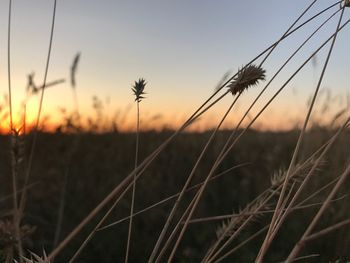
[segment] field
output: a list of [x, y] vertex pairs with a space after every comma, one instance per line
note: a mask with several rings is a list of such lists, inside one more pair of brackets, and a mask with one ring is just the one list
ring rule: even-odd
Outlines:
[[[40, 134], [38, 138], [38, 149], [34, 162], [31, 183], [35, 183], [29, 190], [28, 206], [22, 222], [36, 228], [34, 233], [24, 240], [25, 247], [31, 251], [52, 250], [65, 174], [68, 170], [69, 176], [67, 182], [64, 214], [60, 236], [66, 236], [96, 204], [122, 180], [124, 175], [132, 171], [135, 141], [135, 134], [92, 134], [70, 135], [58, 134]], [[281, 133], [261, 132], [250, 130], [236, 146], [218, 169], [219, 173], [238, 165], [243, 165], [232, 170], [211, 182], [193, 218], [199, 218], [237, 213], [262, 192], [270, 187], [272, 174], [287, 168], [299, 130]], [[149, 168], [138, 184], [135, 206], [136, 212], [179, 191], [206, 141], [210, 137], [210, 132], [204, 133], [186, 133], [179, 136]], [[108, 229], [98, 232], [79, 257], [79, 262], [121, 262], [125, 256], [128, 220]], [[149, 254], [170, 209], [174, 202], [172, 200], [135, 217], [131, 250], [137, 253], [131, 253], [131, 262], [142, 262]], [[214, 220], [206, 222], [192, 223], [176, 257], [176, 262], [198, 261], [210, 245], [222, 220]], [[278, 238], [268, 254], [267, 262], [276, 262], [284, 258], [305, 227], [305, 223], [317, 212], [319, 205], [295, 211], [281, 231]], [[349, 227], [329, 234], [309, 244], [302, 253], [306, 255], [313, 254], [320, 255], [306, 262], [327, 262], [338, 259], [349, 259]], [[349, 154], [349, 132], [343, 134], [326, 159], [317, 173], [317, 179], [306, 189], [302, 199], [314, 192], [341, 172]], [[336, 198], [343, 198], [334, 202], [322, 219], [317, 228], [322, 228], [335, 223], [349, 216], [349, 197], [343, 195], [349, 187], [348, 182]], [[201, 182], [215, 160], [216, 156], [230, 133], [222, 131], [203, 159], [193, 184]], [[1, 136], [1, 182], [1, 193], [10, 193], [11, 185], [9, 160], [10, 147], [6, 136]], [[168, 132], [149, 132], [140, 134], [140, 158], [146, 157], [172, 133]], [[318, 128], [307, 133], [307, 141], [302, 150], [302, 156], [309, 156], [318, 146], [326, 141], [333, 132], [326, 129]], [[261, 235], [228, 258], [228, 262], [236, 261], [247, 262], [254, 259], [262, 241]], [[271, 219], [271, 212], [257, 217], [230, 247], [235, 246], [260, 229]], [[55, 262], [65, 262], [75, 251], [97, 221], [93, 223], [75, 239]], [[126, 195], [107, 221], [112, 222], [127, 216], [130, 208], [130, 195]], [[322, 202], [330, 189], [328, 188], [307, 202], [310, 204]], [[70, 148], [78, 135], [80, 143], [74, 155], [68, 161]], [[3, 210], [11, 210], [10, 200], [1, 200]], [[194, 192], [185, 195], [189, 201]]]

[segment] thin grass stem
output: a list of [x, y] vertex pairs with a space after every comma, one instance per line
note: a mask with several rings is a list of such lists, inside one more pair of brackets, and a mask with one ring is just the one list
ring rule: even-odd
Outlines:
[[329, 50], [317, 85], [306, 117], [295, 148], [292, 158], [290, 162], [282, 189], [276, 206], [275, 212], [272, 218], [270, 226], [266, 237], [262, 245], [256, 261], [257, 263], [261, 263], [272, 241], [271, 237], [275, 229], [276, 224], [280, 218], [279, 214], [281, 211], [283, 201], [289, 180], [290, 174], [295, 165], [301, 144], [303, 140], [307, 125], [308, 125], [311, 114], [313, 110], [316, 99], [326, 70], [331, 56], [339, 29], [342, 21], [343, 15], [345, 9], [343, 8], [335, 31], [331, 45]]
[[[25, 175], [24, 184], [25, 187], [28, 184], [30, 175], [31, 173], [34, 156], [37, 141], [39, 124], [42, 110], [44, 95], [45, 88], [41, 88], [41, 93], [38, 112], [34, 128], [33, 141], [29, 156], [28, 163]], [[53, 42], [54, 28], [55, 28], [56, 12], [57, 0], [54, 0], [53, 9], [52, 20], [51, 24], [50, 37], [47, 58], [46, 63], [43, 83], [43, 87], [46, 87], [46, 83], [48, 74], [49, 67]], [[20, 219], [25, 207], [26, 199], [26, 191], [23, 191], [20, 202], [19, 209]]]
[[298, 242], [297, 242], [292, 251], [289, 255], [286, 261], [286, 263], [288, 263], [293, 262], [294, 258], [298, 255], [304, 244], [307, 239], [307, 237], [311, 235], [311, 232], [314, 228], [328, 207], [331, 201], [334, 197], [349, 175], [350, 173], [350, 163], [349, 163], [346, 168], [345, 170], [340, 177], [340, 178], [337, 183], [333, 188], [331, 192], [327, 197], [323, 204], [315, 216]]
[[201, 152], [194, 166], [191, 171], [191, 172], [186, 181], [174, 205], [171, 210], [162, 230], [155, 245], [150, 257], [148, 261], [152, 263], [154, 259], [168, 228], [175, 213], [184, 194], [193, 178], [196, 171], [201, 161], [215, 137], [218, 131], [224, 122], [226, 118], [239, 98], [242, 92], [240, 92], [235, 98], [227, 110], [214, 131], [212, 133], [210, 137], [205, 146]]
[[[54, 258], [60, 251], [66, 247], [66, 246], [82, 229], [110, 200], [118, 194], [122, 193], [123, 189], [130, 183], [134, 173], [137, 172], [138, 174], [141, 170], [145, 170], [147, 167], [158, 155], [180, 132], [184, 130], [184, 124], [160, 146], [151, 154], [139, 165], [137, 170], [132, 172], [118, 185], [80, 222], [72, 231], [51, 253], [48, 257], [48, 259]], [[234, 78], [234, 76], [228, 80], [203, 103], [191, 116], [185, 123], [185, 124], [189, 123], [204, 106], [216, 95]], [[311, 21], [337, 4], [342, 1], [338, 1], [337, 3], [330, 6], [320, 12], [312, 17], [290, 32], [283, 38], [283, 40], [290, 36], [302, 27]], [[249, 65], [258, 59], [274, 46], [280, 39], [267, 48], [262, 52], [250, 61], [247, 65]]]
[[[172, 195], [157, 202], [133, 214], [132, 217], [141, 214], [150, 210], [158, 206], [174, 199], [180, 195], [180, 191], [176, 194]], [[250, 163], [245, 163], [243, 164], [234, 166], [222, 172], [211, 178], [211, 182], [212, 181], [240, 167], [242, 167]], [[127, 216], [117, 221], [107, 225], [98, 229], [98, 231], [101, 231], [107, 229], [111, 227], [119, 224], [129, 219], [130, 217], [131, 216]], [[204, 183], [202, 182], [200, 183], [192, 186], [187, 189], [186, 192], [190, 192], [190, 191], [198, 188]]]
[[[129, 226], [128, 231], [128, 235], [126, 253], [125, 261], [126, 263], [128, 262], [130, 247], [131, 236], [133, 219], [134, 207], [136, 188], [136, 178], [137, 174], [135, 172], [132, 185], [132, 196], [130, 212]], [[134, 169], [136, 170], [138, 165], [139, 145], [139, 132], [140, 118], [139, 101], [137, 101], [137, 121], [136, 136], [136, 140], [135, 159], [135, 164]]]

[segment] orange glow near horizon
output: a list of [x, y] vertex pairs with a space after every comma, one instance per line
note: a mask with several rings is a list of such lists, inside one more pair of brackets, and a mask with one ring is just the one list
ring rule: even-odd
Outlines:
[[[202, 102], [212, 95], [223, 73], [229, 72], [231, 76], [242, 66], [275, 41], [279, 44], [264, 62], [267, 81], [247, 91], [238, 101], [222, 127], [232, 129], [267, 82], [291, 54], [295, 55], [274, 80], [257, 102], [241, 126], [245, 127], [273, 95], [288, 80], [288, 84], [251, 128], [259, 130], [286, 130], [298, 127], [305, 117], [308, 99], [316, 86], [327, 53], [322, 50], [289, 83], [289, 78], [334, 30], [332, 24], [320, 30], [296, 53], [297, 47], [321, 24], [318, 20], [301, 27], [287, 38], [278, 41], [289, 25], [290, 20], [299, 16], [304, 5], [287, 1], [283, 7], [276, 1], [239, 1], [239, 4], [231, 1], [219, 4], [212, 0], [200, 5], [195, 1], [156, 1], [135, 4], [132, 0], [121, 4], [114, 0], [102, 5], [95, 1], [77, 1], [62, 1], [54, 33], [54, 41], [47, 76], [47, 84], [60, 80], [65, 80], [45, 90], [43, 109], [40, 119], [40, 129], [53, 132], [78, 106], [85, 130], [89, 128], [89, 118], [97, 124], [109, 128], [114, 123], [118, 131], [134, 131], [136, 124], [136, 107], [131, 89], [136, 79], [145, 78], [147, 83], [145, 90], [147, 95], [141, 106], [141, 130], [177, 129]], [[9, 55], [4, 49], [2, 54], [10, 58], [10, 72], [13, 114], [13, 123], [16, 128], [22, 127], [25, 119], [27, 131], [36, 123], [40, 93], [28, 95], [28, 74], [33, 74], [32, 80], [39, 88], [44, 81], [49, 35], [48, 24], [51, 20], [52, 6], [45, 1], [18, 1], [12, 19]], [[326, 124], [341, 110], [349, 106], [348, 63], [347, 54], [350, 33], [343, 29], [334, 50], [316, 103], [324, 103], [328, 107], [327, 99], [339, 107], [324, 118], [322, 104], [314, 111], [310, 125], [319, 121]], [[11, 129], [8, 115], [8, 98], [2, 94], [8, 94], [7, 59], [1, 59], [0, 67], [0, 132], [6, 133]], [[227, 96], [187, 130], [191, 131], [202, 131], [214, 128], [232, 101], [232, 96]], [[74, 57], [79, 52], [81, 56], [76, 73], [76, 85], [73, 95], [70, 71]], [[0, 0], [0, 16], [5, 26], [8, 22], [8, 5]], [[0, 42], [6, 44], [8, 33], [6, 26], [0, 28]], [[313, 6], [315, 13], [328, 5], [326, 0]], [[244, 10], [251, 10], [250, 20], [239, 27], [231, 28], [247, 19]], [[135, 8], [141, 8], [145, 11], [139, 16], [134, 15]], [[24, 119], [23, 101], [28, 101]], [[98, 98], [98, 103], [93, 104], [92, 97]], [[328, 87], [329, 92], [320, 93]], [[336, 26], [336, 20], [329, 21]], [[103, 121], [96, 121], [100, 115]], [[281, 7], [276, 13], [275, 7]]]
[[[150, 118], [141, 116], [141, 130], [147, 131], [148, 130], [152, 130], [161, 131], [165, 129], [175, 130], [181, 126], [186, 120], [185, 116], [180, 117], [170, 114], [158, 119], [155, 116]], [[269, 130], [270, 131], [285, 131], [296, 127], [299, 123], [300, 118], [295, 118], [293, 122], [286, 118], [283, 122], [281, 117], [276, 115], [270, 115], [267, 117], [262, 115], [251, 128], [263, 131]], [[190, 127], [186, 128], [188, 132], [201, 132], [215, 128], [221, 118], [221, 114], [210, 113], [206, 118], [202, 118], [193, 123]], [[41, 117], [40, 129], [46, 132], [54, 132], [59, 125], [63, 124], [57, 113], [56, 115], [50, 115], [48, 119], [44, 119], [46, 115]], [[27, 110], [25, 127], [27, 133], [35, 127], [37, 111], [33, 110]], [[129, 116], [126, 120], [117, 127], [119, 132], [131, 132], [135, 131], [135, 119]], [[222, 126], [221, 129], [233, 129], [238, 122], [241, 114], [236, 115], [236, 117], [229, 117]], [[10, 118], [9, 116], [0, 122], [0, 133], [5, 134], [10, 132]], [[24, 129], [24, 118], [23, 117], [14, 116], [13, 121], [13, 127], [17, 130]], [[82, 122], [83, 130], [88, 130], [87, 116], [82, 115]], [[242, 127], [245, 128], [248, 124], [248, 120], [244, 120]], [[100, 132], [108, 131], [109, 128], [101, 128]], [[105, 123], [108, 125], [112, 123]]]

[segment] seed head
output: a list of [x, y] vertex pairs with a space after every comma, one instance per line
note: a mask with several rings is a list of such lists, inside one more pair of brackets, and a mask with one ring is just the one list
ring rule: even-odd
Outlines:
[[146, 98], [142, 96], [145, 94], [144, 91], [145, 85], [147, 84], [145, 80], [146, 79], [141, 78], [137, 81], [135, 81], [135, 83], [132, 89], [132, 92], [133, 90], [135, 97], [136, 95], [135, 101], [140, 102], [144, 98]]
[[24, 141], [23, 132], [21, 128], [19, 129], [12, 129], [11, 138], [11, 148], [12, 158], [15, 166], [16, 166], [23, 161], [24, 151]]
[[251, 86], [257, 85], [259, 80], [265, 80], [265, 70], [252, 64], [239, 70], [236, 77], [234, 79], [227, 87], [228, 87], [233, 95], [234, 95], [243, 91]]
[[[23, 257], [24, 263], [50, 263], [50, 262], [45, 251], [43, 251], [43, 256], [40, 256], [34, 253], [29, 251], [31, 255], [31, 258], [29, 258]], [[17, 263], [19, 263], [15, 260], [14, 262]]]
[[39, 89], [35, 84], [34, 79], [34, 75], [36, 74], [32, 73], [28, 75], [27, 91], [28, 92], [34, 94], [36, 94], [39, 90]]
[[78, 52], [74, 58], [71, 68], [71, 84], [72, 88], [75, 88], [76, 86], [76, 74], [77, 70], [80, 57], [80, 52]]

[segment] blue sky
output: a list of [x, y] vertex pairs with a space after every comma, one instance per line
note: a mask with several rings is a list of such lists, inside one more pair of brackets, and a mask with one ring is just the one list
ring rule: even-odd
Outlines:
[[[158, 114], [162, 115], [165, 122], [178, 122], [187, 116], [210, 95], [223, 74], [229, 70], [235, 71], [261, 51], [279, 38], [311, 1], [237, 1], [182, 0], [172, 1], [127, 1], [57, 0], [57, 16], [52, 54], [48, 79], [68, 78], [70, 65], [75, 54], [80, 50], [81, 58], [77, 78], [78, 84], [77, 88], [81, 110], [86, 115], [92, 114], [91, 107], [92, 96], [97, 95], [104, 101], [109, 98], [110, 104], [105, 106], [110, 117], [118, 110], [124, 110], [132, 106], [131, 117], [134, 111], [131, 84], [140, 77], [145, 77], [148, 83], [146, 87], [147, 99], [142, 102], [142, 110], [145, 119]], [[13, 5], [11, 51], [13, 89], [16, 111], [20, 110], [20, 103], [23, 99], [27, 73], [34, 72], [37, 83], [42, 82], [47, 52], [52, 11], [53, 1], [43, 0], [14, 0]], [[307, 98], [312, 92], [317, 82], [317, 77], [323, 65], [325, 52], [322, 52], [288, 87], [261, 120], [261, 125], [267, 128], [280, 128], [305, 113]], [[349, 67], [348, 55], [349, 29], [345, 28], [338, 38], [323, 86], [332, 90], [333, 96], [343, 96], [349, 89], [346, 78]], [[328, 16], [336, 9], [332, 9], [286, 40], [266, 62], [267, 77], [271, 76], [298, 45]], [[313, 50], [335, 30], [338, 15], [310, 42], [276, 81], [258, 106], [263, 104]], [[53, 120], [59, 118], [57, 107], [73, 108], [70, 84], [66, 83], [47, 91], [44, 101], [44, 114], [50, 115]], [[0, 94], [7, 94], [7, 23], [8, 1], [0, 1]], [[244, 110], [259, 91], [258, 88], [245, 94], [234, 113], [234, 119]], [[212, 123], [225, 109], [232, 98], [227, 98], [208, 115], [206, 121]], [[307, 18], [336, 1], [319, 0], [305, 17]], [[34, 97], [29, 108], [35, 116], [37, 102]], [[349, 18], [347, 9], [344, 20]]]

